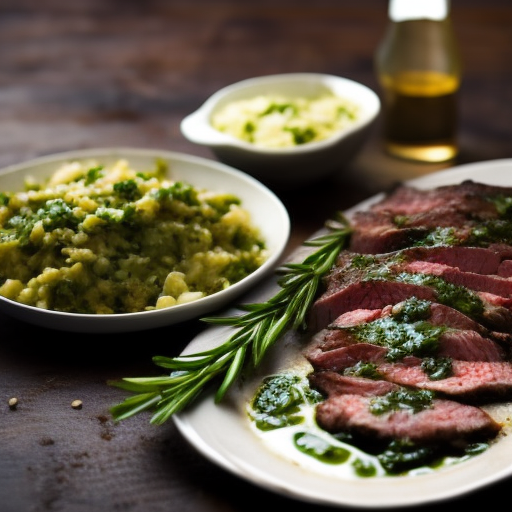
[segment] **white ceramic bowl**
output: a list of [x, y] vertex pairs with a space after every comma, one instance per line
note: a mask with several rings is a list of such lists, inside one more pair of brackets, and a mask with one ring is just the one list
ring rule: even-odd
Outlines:
[[[181, 132], [191, 142], [209, 147], [218, 159], [223, 162], [248, 173], [268, 184], [290, 187], [302, 185], [316, 181], [342, 169], [356, 154], [364, 144], [380, 111], [381, 104], [378, 95], [366, 86], [351, 80], [333, 75], [312, 73], [289, 73], [251, 78], [228, 86], [213, 94], [200, 108], [183, 119], [181, 123]], [[360, 106], [360, 112], [356, 122], [327, 139], [286, 148], [263, 148], [236, 138], [213, 128], [211, 121], [213, 115], [220, 109], [232, 101], [252, 98], [259, 95], [281, 95], [292, 98], [297, 97], [314, 98], [329, 91]]]
[[80, 161], [94, 159], [108, 165], [122, 158], [127, 159], [133, 168], [142, 170], [153, 167], [156, 159], [162, 159], [168, 162], [170, 179], [183, 181], [200, 188], [233, 193], [241, 199], [243, 207], [250, 212], [253, 223], [260, 228], [270, 254], [268, 260], [252, 274], [224, 290], [192, 302], [162, 309], [134, 313], [101, 315], [58, 312], [21, 304], [0, 296], [0, 310], [8, 315], [33, 324], [54, 329], [79, 332], [128, 332], [161, 327], [206, 315], [227, 305], [272, 272], [278, 264], [289, 238], [290, 222], [286, 209], [273, 192], [252, 177], [228, 166], [211, 160], [162, 150], [123, 148], [103, 148], [68, 152], [42, 157], [0, 170], [0, 191], [23, 191], [24, 179], [28, 174], [37, 179], [48, 178], [61, 164], [74, 160]]

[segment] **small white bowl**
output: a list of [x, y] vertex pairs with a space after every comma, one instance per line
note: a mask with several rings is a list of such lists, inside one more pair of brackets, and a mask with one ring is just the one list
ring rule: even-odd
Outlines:
[[[209, 147], [220, 161], [246, 172], [267, 184], [290, 187], [302, 185], [316, 181], [340, 170], [355, 156], [367, 139], [381, 108], [379, 97], [375, 92], [360, 83], [344, 78], [327, 74], [307, 73], [291, 73], [250, 78], [228, 86], [213, 94], [200, 108], [183, 119], [181, 123], [181, 131], [185, 138], [194, 143]], [[263, 148], [221, 132], [212, 126], [212, 116], [222, 108], [233, 101], [248, 99], [261, 95], [280, 95], [292, 98], [296, 97], [314, 98], [327, 93], [332, 93], [359, 106], [358, 118], [354, 123], [327, 139], [284, 148]]]
[[101, 148], [72, 151], [42, 157], [0, 170], [0, 192], [23, 190], [25, 178], [29, 175], [38, 180], [48, 178], [61, 164], [72, 161], [90, 162], [92, 159], [109, 166], [121, 158], [128, 160], [132, 168], [143, 170], [154, 167], [156, 160], [165, 160], [168, 164], [168, 178], [188, 183], [198, 188], [235, 194], [241, 199], [242, 205], [250, 214], [252, 222], [259, 228], [269, 250], [269, 256], [265, 263], [251, 274], [223, 290], [195, 301], [166, 308], [123, 314], [81, 314], [55, 311], [26, 305], [0, 296], [0, 311], [15, 318], [40, 326], [58, 330], [94, 333], [130, 332], [166, 326], [206, 315], [225, 307], [265, 277], [270, 275], [277, 266], [289, 239], [290, 223], [288, 214], [284, 206], [274, 193], [254, 178], [228, 166], [211, 160], [163, 150], [123, 148]]

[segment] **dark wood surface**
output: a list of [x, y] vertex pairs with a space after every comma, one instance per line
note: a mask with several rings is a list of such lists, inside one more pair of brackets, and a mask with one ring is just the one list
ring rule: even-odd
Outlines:
[[[179, 121], [219, 88], [242, 79], [258, 75], [291, 72], [323, 72], [352, 78], [378, 91], [373, 69], [373, 54], [387, 24], [385, 0], [260, 0], [251, 3], [238, 0], [44, 0], [2, 0], [0, 7], [0, 168], [35, 157], [73, 149], [112, 146], [159, 148], [215, 159], [209, 150], [192, 145], [180, 135]], [[38, 328], [0, 314], [0, 512], [187, 512], [263, 511], [287, 506], [297, 511], [329, 509], [276, 494], [228, 473], [207, 460], [185, 441], [171, 421], [160, 427], [151, 426], [145, 413], [119, 424], [113, 422], [108, 409], [127, 395], [106, 383], [109, 379], [159, 374], [151, 359], [153, 355], [176, 356], [203, 327], [195, 321], [130, 336], [74, 334]], [[464, 63], [463, 83], [460, 94], [459, 158], [451, 164], [419, 165], [391, 159], [382, 152], [378, 126], [360, 155], [331, 179], [303, 189], [276, 191], [290, 212], [293, 230], [287, 250], [288, 256], [335, 211], [349, 207], [397, 182], [459, 164], [512, 157], [512, 6], [509, 0], [453, 0], [452, 16]], [[448, 502], [415, 507], [427, 511], [496, 503], [498, 493], [508, 494], [509, 479]], [[8, 399], [14, 396], [20, 401], [16, 410], [9, 410]], [[69, 405], [77, 398], [84, 402], [78, 411]]]

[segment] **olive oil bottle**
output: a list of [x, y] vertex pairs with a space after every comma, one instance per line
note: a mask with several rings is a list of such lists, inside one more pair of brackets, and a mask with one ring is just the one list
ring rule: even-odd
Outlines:
[[375, 56], [376, 73], [382, 90], [384, 146], [387, 152], [393, 156], [421, 162], [442, 162], [454, 159], [458, 152], [457, 134], [458, 120], [457, 100], [461, 77], [461, 63], [451, 21], [449, 0], [389, 0], [388, 11], [390, 23]]

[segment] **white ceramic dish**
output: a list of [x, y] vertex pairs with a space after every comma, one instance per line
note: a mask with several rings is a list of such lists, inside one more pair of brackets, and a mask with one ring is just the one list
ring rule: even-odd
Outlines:
[[[376, 93], [360, 83], [344, 78], [327, 74], [311, 73], [291, 73], [250, 78], [228, 86], [213, 94], [200, 108], [183, 119], [181, 126], [182, 133], [191, 142], [209, 147], [219, 160], [242, 170], [267, 183], [283, 186], [294, 187], [318, 180], [343, 168], [363, 146], [380, 111], [380, 101]], [[277, 94], [287, 97], [300, 97], [313, 98], [327, 92], [331, 92], [360, 106], [359, 118], [355, 123], [328, 139], [288, 148], [269, 149], [258, 147], [214, 129], [211, 124], [211, 118], [214, 113], [232, 101], [252, 98], [259, 95]]]
[[269, 250], [269, 259], [251, 275], [220, 292], [189, 303], [168, 308], [136, 313], [99, 315], [76, 314], [52, 311], [24, 305], [0, 296], [0, 311], [27, 322], [54, 329], [81, 332], [127, 332], [160, 327], [195, 318], [224, 307], [274, 270], [286, 246], [290, 231], [290, 220], [285, 207], [273, 192], [252, 177], [218, 162], [165, 150], [122, 148], [102, 148], [67, 152], [39, 158], [0, 170], [0, 191], [23, 190], [23, 181], [27, 174], [42, 179], [51, 175], [60, 164], [72, 160], [84, 160], [97, 159], [107, 164], [122, 158], [128, 159], [133, 168], [151, 168], [158, 157], [168, 162], [170, 177], [175, 180], [181, 180], [201, 188], [230, 192], [241, 198], [242, 204], [250, 213], [254, 224], [259, 227]]
[[[251, 429], [244, 407], [253, 394], [256, 385], [250, 382], [233, 392], [225, 402], [215, 406], [212, 395], [203, 396], [198, 404], [173, 418], [176, 425], [187, 440], [209, 459], [225, 469], [254, 484], [294, 499], [332, 506], [387, 508], [423, 505], [455, 497], [477, 490], [512, 475], [512, 435], [506, 435], [482, 454], [431, 473], [404, 477], [342, 478], [324, 466], [322, 472], [312, 463], [306, 463], [303, 456], [297, 454], [295, 459], [290, 459], [269, 449]], [[416, 187], [425, 188], [458, 183], [466, 179], [492, 184], [512, 186], [512, 158], [460, 166], [411, 181]], [[260, 371], [263, 376], [290, 366], [290, 358], [301, 358], [291, 336], [278, 342], [270, 359]], [[222, 343], [228, 335], [228, 327], [211, 327], [197, 336], [185, 352], [192, 353]], [[511, 416], [512, 404], [507, 402], [489, 412], [502, 420]], [[380, 199], [380, 194], [350, 210], [348, 214]], [[259, 299], [264, 300], [274, 294], [276, 289], [271, 287]], [[261, 383], [261, 376], [257, 376], [255, 381]]]

